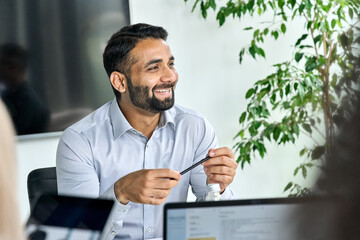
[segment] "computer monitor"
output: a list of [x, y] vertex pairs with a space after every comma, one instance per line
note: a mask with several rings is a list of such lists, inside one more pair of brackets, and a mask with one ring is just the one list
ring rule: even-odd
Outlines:
[[277, 198], [275, 199], [263, 199], [239, 200], [212, 202], [169, 203], [164, 206], [164, 240], [245, 240], [256, 239], [279, 240], [287, 240], [294, 236], [296, 224], [292, 217], [296, 210], [305, 203], [309, 202], [313, 202], [313, 198]]
[[107, 223], [107, 219], [112, 215], [114, 202], [113, 200], [97, 199], [77, 197], [53, 195], [49, 194], [44, 194], [37, 196], [36, 202], [26, 225], [26, 233], [29, 240], [56, 240], [60, 239], [67, 240], [73, 240], [77, 239], [88, 240], [93, 240], [102, 239], [102, 231]]

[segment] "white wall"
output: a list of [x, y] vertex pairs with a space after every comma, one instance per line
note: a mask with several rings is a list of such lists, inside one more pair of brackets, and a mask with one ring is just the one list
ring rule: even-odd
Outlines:
[[[215, 15], [210, 13], [207, 20], [202, 19], [197, 9], [193, 14], [191, 10], [193, 1], [189, 0], [187, 4], [180, 0], [131, 0], [131, 18], [132, 23], [144, 22], [165, 27], [169, 33], [168, 42], [176, 59], [176, 67], [179, 73], [179, 81], [176, 91], [176, 103], [194, 109], [206, 116], [216, 130], [220, 146], [227, 146], [231, 148], [234, 144], [233, 138], [239, 129], [238, 120], [240, 114], [246, 108], [245, 96], [246, 90], [251, 87], [253, 83], [270, 73], [272, 64], [288, 59], [293, 52], [289, 45], [295, 41], [290, 32], [296, 33], [299, 23], [287, 28], [291, 37], [281, 38], [278, 42], [270, 41], [265, 47], [267, 51], [267, 60], [254, 61], [250, 57], [246, 57], [242, 66], [238, 62], [238, 54], [242, 46], [247, 45], [250, 38], [249, 33], [241, 30], [246, 26], [256, 24], [252, 19], [246, 19], [241, 23], [237, 20], [227, 20], [224, 26], [220, 28], [215, 20]], [[303, 142], [299, 142], [298, 145], [285, 147], [270, 146], [265, 160], [254, 160], [251, 166], [246, 166], [243, 170], [239, 168], [232, 187], [239, 198], [252, 198], [284, 196], [282, 190], [288, 181], [292, 180], [293, 170], [298, 163], [295, 159], [299, 150], [303, 146]], [[33, 140], [23, 140], [18, 142], [19, 176], [19, 192], [21, 207], [22, 219], [25, 220], [29, 212], [29, 206], [27, 197], [26, 182], [27, 175], [32, 169], [55, 165], [55, 156], [58, 137], [54, 136]], [[313, 177], [307, 181], [311, 184]]]
[[55, 166], [55, 157], [57, 145], [59, 138], [59, 134], [55, 135], [50, 134], [50, 136], [38, 138], [34, 140], [28, 139], [23, 139], [19, 140], [17, 146], [18, 168], [18, 195], [20, 202], [20, 208], [21, 218], [24, 222], [26, 220], [29, 214], [29, 204], [27, 190], [27, 176], [30, 171], [37, 168], [48, 167]]

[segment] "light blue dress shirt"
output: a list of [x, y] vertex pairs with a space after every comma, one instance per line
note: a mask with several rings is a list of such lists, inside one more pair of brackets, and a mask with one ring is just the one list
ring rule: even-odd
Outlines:
[[[116, 200], [114, 192], [114, 183], [120, 178], [132, 172], [142, 169], [150, 169], [167, 168], [180, 171], [185, 169], [206, 156], [209, 149], [217, 147], [217, 140], [213, 129], [206, 119], [194, 111], [175, 105], [170, 109], [161, 113], [159, 124], [149, 139], [130, 125], [122, 113], [115, 99], [101, 107], [77, 123], [65, 130], [60, 140], [57, 151], [57, 168], [58, 190], [59, 194], [106, 198], [113, 198], [116, 203], [116, 212], [110, 221], [109, 229], [104, 230], [107, 234], [105, 239], [154, 239], [161, 238], [163, 234], [163, 204], [159, 205], [138, 204], [133, 202], [123, 205]], [[186, 201], [189, 185], [199, 201], [203, 201], [206, 194], [206, 176], [201, 165], [183, 175], [177, 186], [172, 189], [165, 202], [171, 202]], [[222, 195], [222, 199], [233, 199], [233, 194], [229, 186]]]

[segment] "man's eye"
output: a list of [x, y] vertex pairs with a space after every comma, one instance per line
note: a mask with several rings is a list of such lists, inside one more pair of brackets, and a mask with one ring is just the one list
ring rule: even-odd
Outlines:
[[149, 70], [152, 71], [150, 70], [154, 70], [158, 69], [158, 66], [155, 66], [147, 69]]
[[169, 66], [174, 66], [175, 64], [176, 63], [173, 62], [169, 63]]

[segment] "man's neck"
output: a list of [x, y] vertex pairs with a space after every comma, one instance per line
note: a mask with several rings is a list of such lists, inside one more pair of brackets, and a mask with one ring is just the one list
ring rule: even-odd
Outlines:
[[152, 135], [153, 132], [157, 126], [159, 122], [160, 118], [160, 113], [152, 113], [136, 107], [132, 105], [128, 104], [123, 104], [120, 102], [118, 102], [118, 106], [119, 106], [124, 116], [133, 128], [137, 130], [147, 137], [149, 140]]

